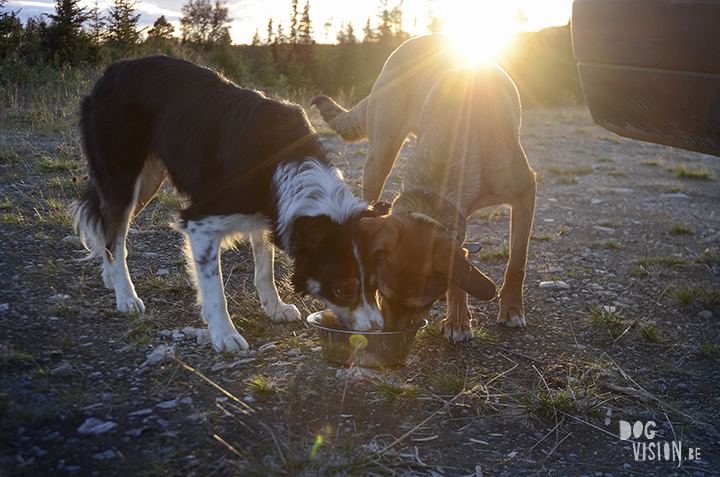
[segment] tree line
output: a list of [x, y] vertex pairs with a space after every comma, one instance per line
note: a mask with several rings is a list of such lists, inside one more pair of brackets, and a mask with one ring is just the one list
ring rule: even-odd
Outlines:
[[[403, 27], [402, 0], [392, 7], [387, 0], [380, 0], [374, 23], [369, 16], [361, 35], [352, 23], [342, 24], [332, 45], [316, 42], [309, 0], [302, 6], [295, 0], [290, 0], [290, 22], [270, 18], [262, 33], [257, 28], [251, 44], [233, 46], [229, 31], [231, 19], [225, 2], [220, 0], [189, 0], [182, 6], [179, 32], [162, 14], [150, 28], [140, 29], [136, 0], [111, 0], [109, 9], [103, 14], [96, 0], [92, 8], [81, 7], [78, 0], [55, 0], [55, 10], [52, 14], [28, 18], [23, 25], [18, 11], [8, 11], [0, 0], [0, 63], [6, 73], [0, 73], [0, 81], [22, 82], [20, 72], [35, 67], [103, 68], [115, 60], [160, 53], [183, 58], [217, 69], [240, 85], [261, 89], [286, 96], [305, 97], [319, 92], [335, 96], [342, 94], [349, 103], [367, 95], [389, 54], [411, 36]], [[525, 105], [548, 105], [581, 100], [582, 96], [573, 59], [569, 26], [515, 35], [512, 46], [513, 53], [497, 60], [517, 82]], [[438, 32], [443, 24], [429, 12], [427, 33]]]

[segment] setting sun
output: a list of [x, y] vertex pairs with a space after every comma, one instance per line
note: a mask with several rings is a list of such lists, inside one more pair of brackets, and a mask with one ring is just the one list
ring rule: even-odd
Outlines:
[[459, 51], [470, 61], [486, 59], [496, 53], [503, 47], [509, 36], [519, 30], [519, 22], [513, 19], [518, 13], [513, 11], [513, 4], [484, 0], [468, 0], [462, 7], [454, 6], [453, 8], [447, 7], [436, 14], [445, 22], [443, 31], [452, 37]]

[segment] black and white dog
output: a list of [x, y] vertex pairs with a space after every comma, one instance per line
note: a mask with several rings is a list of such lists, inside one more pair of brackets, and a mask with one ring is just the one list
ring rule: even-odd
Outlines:
[[364, 274], [362, 254], [355, 240], [359, 219], [374, 214], [367, 204], [354, 198], [338, 169], [330, 165], [325, 151], [301, 107], [266, 97], [258, 92], [239, 88], [210, 70], [179, 59], [157, 56], [118, 62], [108, 68], [81, 105], [80, 130], [91, 179], [79, 200], [73, 204], [74, 221], [88, 250], [103, 257], [103, 277], [106, 287], [115, 289], [118, 310], [143, 312], [145, 307], [135, 291], [126, 262], [126, 241], [130, 220], [144, 208], [168, 176], [181, 195], [189, 199], [189, 206], [182, 210], [177, 228], [188, 234], [188, 260], [196, 280], [203, 317], [208, 324], [215, 349], [230, 352], [246, 349], [249, 345], [232, 324], [227, 309], [219, 263], [222, 242], [241, 233], [249, 234], [255, 262], [255, 282], [265, 314], [280, 322], [300, 319], [297, 307], [282, 303], [273, 280], [273, 248], [276, 244], [294, 260], [293, 286], [296, 292], [310, 294], [325, 301], [348, 328], [358, 330], [383, 329], [383, 319], [377, 305], [375, 291]]

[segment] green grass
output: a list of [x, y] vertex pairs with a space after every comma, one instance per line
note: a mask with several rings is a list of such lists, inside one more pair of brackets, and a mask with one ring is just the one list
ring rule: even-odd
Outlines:
[[702, 179], [712, 179], [714, 175], [713, 171], [704, 166], [697, 168], [692, 168], [686, 165], [673, 165], [671, 166], [667, 166], [666, 170], [672, 172], [679, 178]]
[[244, 387], [260, 399], [267, 399], [277, 394], [286, 389], [286, 387], [282, 387], [279, 379], [272, 376], [266, 376], [255, 374], [253, 374], [251, 378], [247, 379], [244, 383]]
[[618, 242], [613, 240], [607, 240], [603, 241], [594, 241], [589, 245], [593, 248], [598, 248], [615, 249], [617, 250], [622, 248]]
[[455, 395], [466, 389], [467, 380], [465, 376], [452, 370], [442, 370], [428, 376], [435, 386], [441, 390], [449, 393]]
[[697, 258], [696, 262], [700, 263], [705, 264], [711, 267], [720, 265], [720, 249], [713, 247], [708, 247], [703, 250]]
[[3, 347], [2, 352], [2, 360], [3, 364], [10, 364], [19, 362], [33, 358], [32, 355], [21, 351], [13, 346], [6, 342]]
[[706, 343], [700, 346], [700, 348], [707, 353], [718, 354], [720, 353], [720, 344]]
[[45, 172], [68, 171], [75, 170], [80, 168], [80, 163], [74, 160], [70, 159], [56, 159], [46, 158], [38, 163], [38, 167], [39, 167], [41, 171]]
[[476, 255], [479, 259], [484, 260], [501, 259], [506, 260], [509, 258], [509, 254], [510, 248], [508, 243], [506, 241], [501, 245], [497, 246], [486, 249], [487, 248], [482, 248]]
[[550, 165], [546, 167], [547, 172], [557, 177], [562, 182], [575, 182], [577, 176], [587, 175], [593, 172], [593, 168], [588, 165], [585, 164], [581, 165]]
[[583, 312], [590, 325], [603, 330], [608, 336], [614, 340], [618, 339], [626, 332], [628, 325], [626, 319], [626, 313], [618, 310], [613, 306], [602, 306], [595, 304], [588, 310]]
[[677, 221], [675, 224], [669, 227], [668, 232], [673, 235], [694, 235], [695, 233], [694, 229], [690, 227], [682, 225]]
[[606, 394], [601, 392], [601, 382], [604, 378], [607, 371], [603, 369], [598, 370], [594, 365], [583, 369], [576, 366], [570, 365], [566, 368], [557, 370], [553, 377], [540, 376], [533, 389], [522, 392], [515, 398], [521, 409], [537, 418], [545, 420], [552, 419], [559, 419], [561, 414], [585, 417], [599, 417], [605, 414], [603, 407], [611, 398]]
[[383, 396], [388, 404], [398, 401], [404, 402], [415, 401], [419, 394], [419, 388], [413, 383], [408, 381], [404, 381], [390, 374], [384, 374], [374, 380], [374, 389], [379, 395]]
[[680, 302], [683, 306], [696, 305], [706, 310], [711, 310], [720, 305], [720, 291], [716, 288], [709, 288], [699, 285], [692, 286], [687, 283], [679, 283], [671, 287], [668, 296], [675, 299]]
[[494, 345], [497, 345], [501, 343], [501, 335], [496, 333], [492, 333], [486, 330], [483, 324], [483, 326], [473, 332], [473, 341], [481, 343], [486, 343]]

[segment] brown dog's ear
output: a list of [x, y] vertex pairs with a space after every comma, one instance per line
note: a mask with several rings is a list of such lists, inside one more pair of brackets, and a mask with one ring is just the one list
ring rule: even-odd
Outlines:
[[452, 282], [470, 295], [479, 299], [487, 301], [494, 300], [496, 293], [496, 287], [492, 280], [490, 279], [471, 264], [466, 258], [467, 253], [464, 249], [453, 242], [451, 246], [453, 249], [450, 262], [445, 265], [450, 268], [449, 273], [446, 272]]
[[366, 251], [371, 254], [378, 252], [389, 253], [396, 248], [400, 238], [396, 227], [392, 226], [392, 217], [366, 217], [360, 219], [358, 227], [363, 245]]

